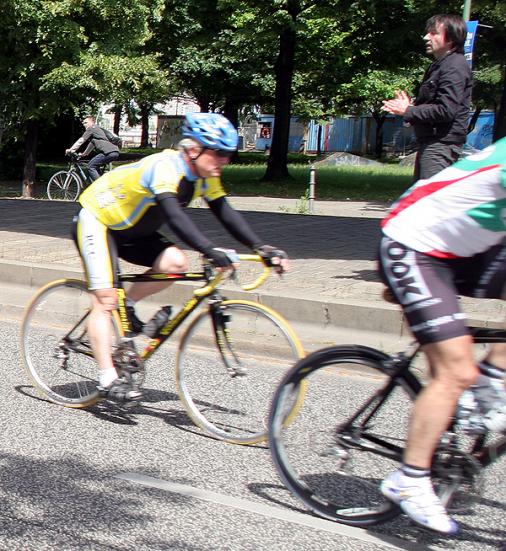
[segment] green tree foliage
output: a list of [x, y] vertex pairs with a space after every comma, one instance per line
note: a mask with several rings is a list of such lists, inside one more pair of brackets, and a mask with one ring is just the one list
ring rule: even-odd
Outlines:
[[144, 43], [149, 36], [148, 22], [157, 8], [155, 0], [82, 0], [4, 0], [2, 5], [0, 55], [0, 103], [5, 138], [24, 139], [26, 149], [23, 182], [23, 196], [31, 196], [35, 175], [37, 132], [40, 123], [50, 124], [58, 114], [111, 99], [117, 84], [123, 77], [124, 63], [130, 63], [129, 54]]

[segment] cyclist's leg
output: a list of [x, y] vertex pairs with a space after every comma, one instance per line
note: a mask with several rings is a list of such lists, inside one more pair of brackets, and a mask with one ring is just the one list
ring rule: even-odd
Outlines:
[[84, 265], [88, 286], [91, 292], [92, 302], [87, 328], [92, 349], [99, 368], [99, 382], [102, 387], [107, 387], [118, 377], [112, 359], [112, 351], [111, 347], [112, 335], [111, 315], [117, 304], [116, 276], [117, 272], [117, 256], [115, 243], [110, 236], [109, 230], [90, 213], [86, 209], [82, 209], [76, 217], [74, 229], [74, 237]]
[[104, 166], [115, 161], [119, 159], [120, 155], [119, 151], [113, 151], [104, 155], [104, 161], [102, 169], [104, 168]]
[[[185, 253], [159, 233], [155, 232], [154, 234], [138, 239], [127, 241], [118, 240], [118, 253], [121, 258], [131, 263], [142, 266], [151, 267], [145, 273], [171, 273], [184, 272], [188, 270], [188, 259]], [[171, 285], [172, 281], [164, 281], [162, 282], [144, 282], [134, 283], [129, 289], [127, 293], [128, 298], [135, 302], [141, 299], [161, 291]]]
[[478, 374], [473, 354], [472, 339], [468, 334], [443, 341], [425, 345], [423, 349], [427, 357], [431, 371], [431, 378], [417, 398], [412, 412], [404, 460], [406, 464], [423, 469], [430, 469], [434, 452], [442, 434], [447, 428], [455, 411], [458, 400], [463, 391], [474, 382]]
[[100, 176], [99, 172], [99, 168], [106, 163], [105, 159], [105, 155], [103, 153], [99, 153], [92, 157], [89, 161], [87, 166], [89, 174], [89, 180], [94, 181]]

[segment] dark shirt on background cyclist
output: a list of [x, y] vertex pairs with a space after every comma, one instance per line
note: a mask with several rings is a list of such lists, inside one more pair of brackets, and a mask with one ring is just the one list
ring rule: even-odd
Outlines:
[[94, 117], [90, 116], [86, 116], [83, 120], [83, 124], [86, 129], [82, 136], [69, 148], [66, 150], [66, 154], [72, 153], [76, 153], [86, 144], [86, 149], [82, 155], [87, 155], [93, 152], [97, 152], [88, 162], [88, 168], [90, 180], [94, 182], [100, 175], [100, 169], [106, 165], [118, 159], [120, 155], [118, 146], [109, 141], [104, 131], [96, 122]]
[[427, 53], [436, 59], [427, 69], [414, 102], [405, 91], [396, 91], [394, 99], [384, 101], [383, 109], [392, 114], [402, 116], [405, 122], [413, 127], [418, 146], [413, 181], [429, 178], [458, 160], [466, 140], [471, 98], [472, 80], [471, 71], [464, 55], [464, 45], [467, 35], [466, 22], [459, 15], [437, 15], [430, 18], [426, 24], [424, 39]]
[[442, 435], [450, 424], [453, 416], [459, 414], [458, 402], [473, 400], [477, 414], [483, 425], [483, 431], [506, 432], [506, 395], [504, 384], [506, 365], [506, 343], [494, 344], [478, 366], [474, 357], [473, 342], [458, 300], [458, 294], [478, 298], [505, 298], [504, 288], [506, 280], [506, 220], [503, 212], [506, 207], [506, 137], [483, 151], [459, 161], [431, 178], [417, 182], [399, 198], [383, 221], [379, 260], [380, 274], [391, 292], [401, 306], [410, 329], [423, 348], [430, 368], [430, 380], [416, 399], [411, 417], [402, 468], [388, 476], [381, 485], [383, 494], [396, 503], [418, 524], [445, 534], [456, 533], [458, 526], [445, 510], [431, 483], [431, 462]]
[[[88, 330], [93, 351], [99, 367], [99, 386], [103, 394], [118, 400], [140, 399], [140, 394], [133, 391], [117, 378], [111, 355], [111, 313], [117, 306], [117, 275], [118, 257], [134, 264], [148, 267], [151, 272], [175, 273], [188, 271], [188, 258], [164, 230], [164, 225], [185, 243], [209, 258], [218, 270], [232, 269], [233, 261], [226, 251], [217, 247], [194, 223], [184, 209], [194, 198], [203, 197], [213, 214], [236, 240], [260, 254], [280, 273], [288, 268], [288, 261], [284, 252], [266, 244], [253, 230], [240, 213], [234, 210], [229, 204], [220, 178], [222, 167], [227, 164], [237, 148], [238, 136], [234, 127], [224, 116], [214, 113], [193, 113], [186, 115], [178, 151], [167, 150], [145, 157], [137, 162], [118, 167], [102, 176], [86, 189], [80, 197], [82, 208], [75, 219], [74, 236], [84, 264], [92, 301], [92, 309], [89, 317]], [[170, 282], [134, 283], [127, 291], [127, 311], [135, 331], [142, 332], [143, 324], [135, 315], [134, 305], [138, 301], [165, 288]]]

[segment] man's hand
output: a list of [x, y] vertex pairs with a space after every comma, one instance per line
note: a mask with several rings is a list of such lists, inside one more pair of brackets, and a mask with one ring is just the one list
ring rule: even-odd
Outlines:
[[228, 269], [235, 269], [236, 263], [237, 254], [234, 250], [230, 249], [216, 248], [218, 247], [212, 249], [206, 256], [210, 259], [212, 264], [220, 271], [224, 271]]
[[267, 265], [271, 267], [279, 274], [289, 270], [289, 264], [288, 257], [285, 251], [281, 250], [269, 245], [264, 245], [259, 247], [255, 250], [265, 261]]
[[397, 115], [404, 116], [408, 108], [411, 104], [411, 98], [405, 91], [395, 90], [395, 99], [385, 100], [383, 102], [382, 110], [386, 111], [392, 114]]

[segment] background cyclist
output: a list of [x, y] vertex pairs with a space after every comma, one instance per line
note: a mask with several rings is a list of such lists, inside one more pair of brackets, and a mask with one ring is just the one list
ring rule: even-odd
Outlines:
[[82, 122], [86, 129], [82, 136], [68, 149], [66, 149], [66, 154], [72, 153], [76, 153], [85, 145], [87, 146], [81, 155], [86, 156], [95, 151], [95, 155], [90, 159], [87, 166], [88, 168], [90, 180], [93, 181], [99, 177], [99, 172], [102, 167], [118, 159], [120, 155], [118, 146], [109, 141], [104, 131], [96, 122], [94, 117], [90, 116], [85, 116]]
[[506, 428], [506, 395], [503, 382], [506, 366], [506, 344], [496, 344], [477, 368], [473, 354], [472, 341], [458, 303], [458, 294], [484, 298], [504, 298], [504, 285], [506, 278], [506, 247], [503, 243], [506, 232], [503, 210], [506, 204], [506, 137], [482, 152], [462, 160], [429, 179], [421, 180], [400, 197], [382, 223], [383, 235], [380, 247], [380, 273], [403, 310], [411, 331], [422, 345], [430, 367], [431, 378], [415, 402], [411, 418], [403, 466], [384, 480], [381, 487], [383, 494], [396, 503], [417, 523], [442, 533], [451, 534], [458, 530], [457, 524], [449, 517], [432, 487], [430, 473], [432, 457], [443, 433], [451, 422], [460, 396], [473, 382], [472, 392], [481, 415], [484, 429], [503, 432]]
[[[188, 245], [204, 254], [219, 269], [231, 269], [233, 261], [225, 251], [219, 248], [199, 230], [183, 209], [195, 197], [203, 197], [213, 213], [233, 237], [262, 256], [281, 273], [288, 268], [288, 261], [284, 252], [266, 244], [252, 229], [241, 215], [229, 205], [220, 178], [222, 167], [227, 164], [237, 147], [238, 136], [234, 127], [224, 116], [213, 113], [194, 113], [186, 115], [182, 130], [183, 138], [177, 151], [166, 150], [146, 157], [138, 162], [118, 167], [96, 180], [80, 197], [82, 209], [75, 218], [74, 234], [85, 268], [92, 299], [92, 309], [89, 319], [89, 332], [91, 344], [99, 367], [99, 383], [101, 392], [111, 398], [122, 400], [140, 399], [140, 395], [127, 387], [126, 383], [118, 379], [111, 357], [112, 328], [110, 315], [117, 305], [117, 266], [119, 257], [132, 263], [149, 267], [156, 272], [183, 272], [188, 270], [187, 255], [160, 231], [164, 223]], [[134, 312], [135, 302], [164, 288], [168, 283], [136, 283], [128, 291], [127, 308], [134, 330], [140, 333], [143, 325]]]

